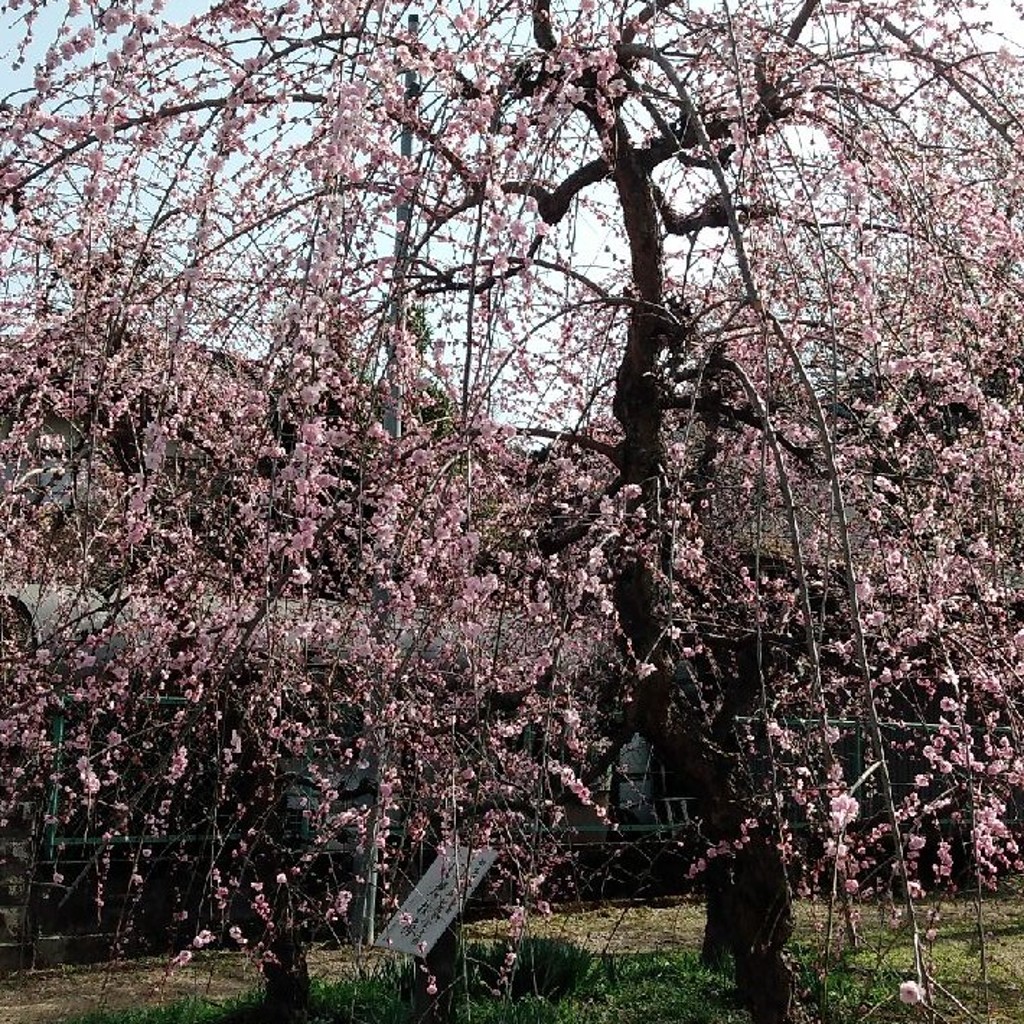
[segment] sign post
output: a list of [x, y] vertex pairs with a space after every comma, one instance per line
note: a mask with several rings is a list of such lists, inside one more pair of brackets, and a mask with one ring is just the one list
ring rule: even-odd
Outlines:
[[460, 913], [467, 898], [475, 890], [495, 861], [498, 853], [491, 849], [472, 851], [466, 846], [443, 848], [376, 941], [377, 946], [419, 957], [425, 957]]
[[489, 849], [474, 851], [467, 847], [444, 847], [377, 940], [375, 945], [419, 957], [413, 991], [413, 1024], [449, 1024], [453, 1018], [458, 938], [454, 923], [469, 896], [476, 888], [496, 859], [496, 851]]

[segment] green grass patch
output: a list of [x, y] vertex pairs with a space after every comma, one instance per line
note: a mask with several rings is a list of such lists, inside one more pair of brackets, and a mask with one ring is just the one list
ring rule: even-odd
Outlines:
[[219, 1002], [191, 998], [160, 1006], [114, 1011], [98, 1011], [70, 1018], [66, 1024], [218, 1024], [235, 1019], [244, 1019], [246, 1015], [254, 1015], [261, 1002], [261, 993], [253, 992], [232, 1000]]
[[[697, 953], [689, 951], [595, 955], [574, 944], [555, 939], [531, 939], [521, 944], [513, 962], [504, 943], [472, 943], [465, 945], [455, 1002], [457, 1024], [749, 1024], [749, 1016], [740, 1003], [728, 968], [712, 969], [702, 964]], [[910, 976], [907, 947], [895, 934], [885, 942], [835, 954], [825, 966], [819, 949], [811, 943], [793, 946], [801, 1001], [822, 1024], [895, 1024], [920, 1018], [919, 1008], [901, 1005], [898, 996], [900, 982]], [[337, 980], [315, 979], [312, 985], [310, 1024], [409, 1024], [416, 965], [410, 960], [387, 960], [362, 976]], [[260, 1020], [258, 991], [225, 1004], [192, 999], [163, 1007], [91, 1014], [68, 1024], [249, 1024]], [[976, 983], [975, 961], [964, 943], [962, 950], [943, 950], [966, 1005], [978, 1006], [977, 994], [965, 991]], [[948, 1012], [947, 1020], [962, 1020], [962, 1014]], [[995, 1020], [1020, 1019], [996, 1012]]]
[[[865, 928], [864, 943], [859, 949], [846, 949], [830, 958], [826, 977], [819, 952], [809, 946], [797, 948], [805, 999], [828, 1024], [850, 1024], [862, 1020], [897, 1022], [919, 1019], [921, 1007], [906, 1007], [898, 1001], [899, 983], [915, 978], [911, 930], [902, 926], [898, 928]], [[1004, 926], [1001, 934], [986, 929], [986, 966], [982, 965], [981, 948], [976, 929], [956, 921], [942, 928], [935, 942], [923, 942], [923, 957], [927, 972], [934, 981], [930, 1002], [938, 1020], [970, 1021], [984, 1020], [1024, 1024], [1024, 977], [1018, 944]]]
[[578, 1004], [578, 1020], [587, 1024], [671, 1024], [682, 1021], [692, 1024], [747, 1024], [750, 1016], [739, 1005], [731, 977], [723, 971], [705, 967], [695, 952], [674, 952], [610, 956], [603, 959], [600, 971], [592, 980], [587, 999]]
[[909, 1008], [902, 1005], [898, 1000], [899, 985], [911, 974], [871, 949], [848, 950], [830, 960], [827, 966], [822, 963], [819, 949], [798, 945], [793, 950], [798, 968], [798, 990], [802, 1000], [824, 1024], [851, 1024], [863, 1020], [899, 1020], [909, 1015]]
[[[738, 1006], [728, 978], [701, 965], [697, 956], [689, 953], [639, 954], [598, 957], [575, 945], [551, 939], [532, 939], [520, 944], [514, 964], [505, 959], [509, 949], [503, 944], [471, 944], [466, 947], [455, 1006], [458, 1024], [673, 1024], [684, 1020], [692, 1024], [740, 1024], [748, 1019]], [[409, 961], [394, 960], [383, 964], [365, 976], [337, 981], [314, 980], [311, 990], [311, 1024], [405, 1024], [409, 1019], [415, 966]], [[245, 1024], [259, 1017], [259, 993], [255, 992], [229, 1003], [189, 1000], [158, 1008], [91, 1014], [68, 1024]]]
[[409, 1005], [407, 994], [411, 989], [411, 972], [400, 963], [386, 963], [368, 976], [331, 982], [315, 978], [311, 987], [311, 1024], [405, 1024], [409, 1017]]
[[500, 943], [491, 944], [471, 943], [463, 950], [468, 993], [471, 998], [484, 998], [497, 995], [517, 1000], [532, 996], [552, 1002], [558, 1002], [572, 995], [582, 988], [591, 972], [594, 958], [590, 952], [573, 943], [550, 938], [528, 937], [520, 943], [513, 962], [508, 961], [509, 947]]

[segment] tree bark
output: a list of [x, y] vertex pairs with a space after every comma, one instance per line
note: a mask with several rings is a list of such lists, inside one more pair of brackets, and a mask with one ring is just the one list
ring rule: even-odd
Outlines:
[[268, 1024], [306, 1024], [309, 1013], [310, 982], [304, 944], [293, 923], [287, 920], [280, 927], [269, 947], [274, 959], [263, 966], [265, 985], [263, 1016]]
[[704, 875], [706, 906], [706, 919], [701, 956], [702, 962], [708, 967], [717, 969], [724, 967], [731, 952], [731, 934], [730, 897], [732, 885], [731, 863], [717, 857], [707, 868]]
[[785, 948], [793, 932], [792, 894], [777, 831], [771, 818], [758, 816], [758, 802], [749, 786], [742, 757], [723, 749], [709, 730], [693, 722], [689, 729], [669, 701], [662, 705], [657, 699], [658, 687], [644, 687], [637, 702], [647, 715], [638, 724], [670, 771], [674, 773], [687, 792], [695, 797], [695, 809], [709, 844], [726, 847], [723, 852], [711, 860], [708, 871], [707, 916], [703, 957], [722, 962], [726, 951], [732, 955], [737, 987], [756, 1024], [786, 1024], [796, 1013], [794, 976]]
[[736, 857], [730, 883], [726, 888], [726, 903], [731, 926], [729, 935], [737, 986], [750, 1010], [753, 1020], [761, 1024], [781, 1024], [792, 1019], [794, 1008], [794, 977], [785, 947], [793, 932], [792, 902], [784, 864], [777, 844], [772, 836], [755, 835]]
[[446, 929], [435, 945], [425, 956], [422, 964], [417, 964], [413, 996], [413, 1024], [450, 1024], [454, 1019], [458, 937], [456, 927], [453, 925]]
[[[309, 1016], [310, 983], [306, 953], [306, 935], [297, 918], [291, 888], [279, 881], [283, 870], [294, 860], [286, 828], [287, 794], [293, 775], [283, 770], [281, 761], [260, 756], [261, 744], [255, 739], [243, 745], [244, 755], [235, 778], [238, 788], [235, 795], [239, 805], [248, 808], [248, 814], [239, 824], [239, 833], [254, 836], [249, 852], [254, 880], [261, 884], [261, 891], [272, 905], [272, 912], [266, 935], [268, 958], [261, 967], [264, 982], [264, 998], [259, 1017], [268, 1024], [305, 1024]], [[249, 727], [244, 712], [229, 703], [225, 719], [244, 736]], [[239, 693], [246, 693], [246, 687], [240, 686]]]
[[[633, 288], [642, 304], [633, 308], [613, 402], [613, 413], [623, 429], [620, 466], [622, 483], [640, 489], [631, 507], [643, 510], [647, 533], [632, 550], [621, 552], [614, 592], [626, 662], [645, 665], [627, 708], [628, 724], [652, 743], [660, 758], [695, 803], [709, 842], [727, 847], [728, 867], [717, 869], [708, 904], [712, 949], [725, 944], [733, 955], [737, 986], [756, 1024], [783, 1024], [792, 1018], [794, 982], [784, 947], [792, 932], [791, 893], [773, 822], [762, 819], [743, 756], [735, 748], [731, 722], [711, 723], [700, 708], [686, 701], [674, 675], [679, 657], [671, 641], [673, 596], [665, 582], [671, 574], [674, 497], [665, 466], [664, 412], [659, 363], [668, 345], [685, 342], [669, 315], [658, 315], [665, 302], [662, 224], [651, 179], [621, 122], [607, 129], [595, 118], [595, 129], [606, 132], [606, 148], [614, 156], [613, 173], [629, 245]], [[726, 699], [732, 713], [743, 704], [747, 685], [741, 658], [731, 684], [737, 691]]]

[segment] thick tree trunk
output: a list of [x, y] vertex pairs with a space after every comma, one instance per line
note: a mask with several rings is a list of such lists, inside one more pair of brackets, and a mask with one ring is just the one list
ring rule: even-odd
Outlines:
[[294, 926], [290, 922], [282, 926], [270, 947], [274, 959], [263, 966], [265, 985], [263, 1016], [268, 1024], [306, 1024], [309, 1014], [310, 981], [304, 945]]
[[[261, 749], [256, 741], [243, 748], [252, 752], [236, 776], [239, 781], [239, 803], [251, 809], [252, 818], [241, 824], [249, 825], [256, 838], [250, 851], [253, 876], [261, 885], [261, 891], [271, 902], [272, 915], [265, 938], [269, 957], [261, 967], [264, 983], [264, 999], [260, 1017], [267, 1024], [305, 1024], [309, 1016], [310, 981], [308, 971], [304, 930], [297, 919], [291, 889], [281, 881], [282, 869], [287, 867], [293, 856], [286, 830], [287, 791], [292, 777], [281, 770], [280, 763], [263, 760], [255, 753]], [[245, 728], [244, 716], [240, 720], [239, 731]]]
[[722, 968], [731, 952], [731, 929], [730, 896], [733, 883], [731, 862], [717, 857], [707, 868], [703, 878], [706, 896], [706, 918], [701, 957], [703, 963], [710, 968]]
[[755, 835], [744, 849], [737, 853], [726, 899], [730, 916], [730, 946], [734, 961], [737, 986], [756, 1024], [781, 1024], [792, 1019], [794, 1007], [794, 977], [785, 947], [793, 932], [792, 904], [786, 871], [779, 850], [772, 837]]
[[[726, 945], [732, 953], [741, 996], [750, 1008], [755, 1024], [782, 1024], [790, 1019], [795, 985], [783, 948], [791, 933], [791, 898], [784, 864], [774, 841], [776, 830], [764, 821], [744, 839], [744, 824], [760, 816], [742, 755], [735, 750], [731, 720], [711, 724], [702, 708], [687, 699], [675, 676], [679, 656], [670, 639], [673, 633], [672, 552], [675, 495], [666, 470], [664, 399], [660, 365], [667, 347], [687, 344], [682, 328], [665, 310], [663, 229], [650, 176], [621, 121], [608, 128], [595, 114], [591, 121], [605, 139], [629, 245], [633, 290], [641, 302], [631, 313], [628, 335], [617, 378], [612, 410], [624, 433], [619, 452], [621, 483], [639, 488], [632, 507], [643, 510], [647, 535], [619, 559], [614, 596], [627, 659], [645, 670], [637, 676], [627, 712], [628, 723], [651, 742], [686, 794], [695, 798], [703, 829], [712, 843], [728, 844], [731, 866], [718, 870], [709, 906], [710, 950]], [[745, 665], [737, 665], [732, 682], [735, 691], [726, 697], [727, 717], [734, 717], [748, 701]]]
[[424, 958], [422, 964], [418, 963], [414, 984], [412, 1024], [450, 1024], [454, 1019], [458, 937], [455, 925], [447, 928], [435, 945]]
[[757, 800], [738, 780], [744, 778], [738, 757], [721, 750], [710, 735], [667, 731], [673, 727], [671, 708], [661, 714], [662, 727], [645, 731], [657, 750], [690, 793], [694, 795], [704, 831], [710, 842], [728, 844], [731, 849], [710, 861], [707, 871], [707, 916], [702, 956], [707, 964], [722, 964], [731, 953], [739, 995], [750, 1011], [755, 1024], [786, 1024], [796, 1013], [794, 974], [785, 948], [793, 932], [792, 891], [774, 827], [764, 820], [744, 833], [744, 823], [756, 817]]

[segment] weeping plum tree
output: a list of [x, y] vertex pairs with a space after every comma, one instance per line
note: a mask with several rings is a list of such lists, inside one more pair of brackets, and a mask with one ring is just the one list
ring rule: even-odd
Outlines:
[[[60, 862], [87, 839], [100, 906], [118, 863], [126, 862], [123, 932], [169, 860], [182, 889], [176, 950], [223, 939], [250, 947], [265, 965], [271, 1018], [303, 1019], [308, 930], [344, 918], [369, 849], [377, 850], [386, 898], [404, 855], [447, 841], [496, 845], [525, 908], [536, 902], [566, 800], [583, 800], [636, 732], [653, 743], [679, 795], [690, 799], [702, 846], [691, 873], [708, 879], [708, 952], [731, 952], [740, 989], [758, 1024], [787, 1021], [799, 1012], [785, 946], [792, 929], [795, 814], [825, 836], [818, 877], [851, 900], [880, 887], [871, 842], [849, 840], [866, 794], [840, 759], [846, 722], [868, 738], [874, 837], [886, 837], [913, 923], [923, 820], [942, 813], [960, 820], [978, 885], [1020, 860], [1005, 812], [1020, 784], [1019, 717], [1024, 644], [1021, 532], [1021, 63], [1013, 44], [951, 3], [520, 3], [420, 9], [385, 2], [59, 3], [7, 2], [16, 80], [2, 106], [3, 304], [0, 570], [5, 590], [2, 750], [5, 807], [45, 806], [55, 891], [71, 892]], [[900, 734], [903, 763], [917, 766], [903, 789], [893, 784], [893, 721], [934, 727]], [[953, 875], [950, 841], [940, 839], [930, 881]], [[349, 845], [363, 852], [347, 875], [331, 851]], [[913, 994], [934, 996], [920, 956]]]

